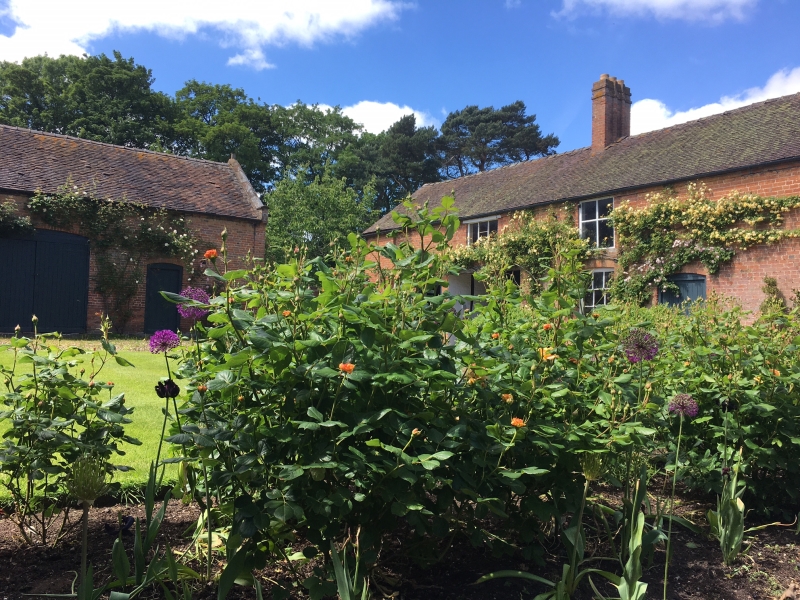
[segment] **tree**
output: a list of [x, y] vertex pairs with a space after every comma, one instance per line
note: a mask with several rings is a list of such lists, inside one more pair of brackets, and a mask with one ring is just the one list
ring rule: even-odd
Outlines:
[[448, 177], [463, 176], [477, 171], [481, 172], [500, 166], [554, 153], [559, 141], [557, 137], [551, 134], [543, 137], [534, 115], [526, 115], [526, 106], [521, 100], [498, 109], [491, 106], [483, 108], [473, 105], [450, 113], [441, 127], [443, 168]]
[[267, 257], [276, 261], [284, 261], [288, 253], [301, 246], [307, 247], [307, 257], [323, 256], [329, 251], [331, 242], [337, 239], [344, 240], [348, 233], [363, 231], [376, 217], [373, 208], [374, 194], [367, 189], [360, 195], [342, 179], [333, 178], [328, 170], [308, 184], [300, 179], [287, 177], [278, 182], [273, 190], [266, 195], [265, 200], [269, 210], [269, 218], [267, 226]]
[[442, 164], [439, 154], [439, 134], [434, 126], [417, 128], [415, 115], [411, 114], [402, 117], [385, 131], [379, 134], [364, 133], [357, 142], [350, 145], [340, 158], [338, 166], [339, 172], [346, 175], [356, 188], [360, 189], [372, 181], [376, 195], [376, 208], [382, 212], [390, 211], [404, 198], [412, 194], [424, 184], [438, 181], [442, 178], [439, 172]]
[[263, 191], [274, 182], [279, 173], [275, 160], [279, 141], [273, 125], [272, 111], [268, 106], [256, 103], [245, 94], [244, 90], [226, 85], [211, 84], [190, 80], [177, 92], [175, 101], [179, 117], [174, 129], [175, 133], [172, 149], [179, 154], [223, 162], [234, 154], [256, 190]]
[[152, 89], [153, 78], [150, 70], [135, 63], [133, 58], [125, 59], [115, 51], [113, 60], [104, 54], [83, 57], [63, 56], [56, 58], [40, 56], [25, 59], [19, 64], [0, 61], [0, 123], [68, 135], [119, 145], [141, 148], [163, 145], [171, 139], [171, 124], [174, 118], [174, 107], [170, 97]]

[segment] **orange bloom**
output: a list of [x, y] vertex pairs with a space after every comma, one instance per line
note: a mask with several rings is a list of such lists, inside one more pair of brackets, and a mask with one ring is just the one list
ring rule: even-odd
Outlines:
[[781, 376], [781, 372], [778, 370], [773, 368], [772, 373], [775, 377], [779, 377]]
[[498, 339], [500, 336], [500, 334], [496, 332], [495, 332], [491, 334], [492, 339]]
[[543, 325], [543, 329], [546, 331], [548, 331], [552, 329], [553, 327], [554, 326], [550, 323], [546, 323]]
[[555, 360], [558, 356], [552, 353], [553, 348], [539, 348], [538, 350], [541, 360]]
[[282, 313], [283, 317], [288, 317], [292, 314], [291, 311], [287, 310], [284, 310]]
[[204, 257], [209, 260], [213, 260], [217, 258], [218, 254], [217, 250], [215, 249], [209, 249], [204, 253]]
[[207, 390], [208, 389], [206, 385], [202, 384], [201, 384], [197, 386], [197, 391], [202, 394], [203, 392], [204, 394]]
[[501, 395], [502, 400], [508, 404], [514, 403], [513, 402], [514, 398], [512, 394], [508, 393], [506, 393]]
[[419, 428], [414, 428], [412, 432], [412, 436], [415, 437], [421, 435], [421, 430], [417, 429]]
[[356, 366], [352, 363], [340, 363], [339, 366], [340, 371], [344, 373], [349, 374], [353, 372]]
[[525, 426], [525, 422], [521, 418], [515, 417], [511, 419], [511, 425], [515, 427], [520, 428]]

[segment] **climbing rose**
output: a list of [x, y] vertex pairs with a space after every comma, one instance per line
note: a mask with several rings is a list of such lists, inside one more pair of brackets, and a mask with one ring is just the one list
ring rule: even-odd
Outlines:
[[[178, 304], [177, 310], [181, 317], [194, 320], [200, 320], [208, 314], [210, 310], [184, 304]], [[188, 298], [202, 304], [208, 304], [210, 299], [207, 293], [199, 288], [187, 287], [180, 292], [181, 296]]]
[[176, 333], [170, 330], [161, 330], [154, 333], [149, 342], [149, 348], [151, 353], [157, 354], [162, 352], [166, 352], [180, 345], [180, 338]]
[[658, 352], [659, 346], [657, 341], [654, 336], [639, 328], [632, 328], [622, 340], [623, 349], [629, 361], [634, 364], [647, 360], [652, 360]]
[[511, 419], [511, 425], [518, 428], [523, 427], [525, 426], [525, 422], [521, 418], [515, 417]]
[[686, 417], [695, 417], [698, 413], [698, 405], [691, 395], [684, 393], [675, 395], [668, 405], [669, 412], [682, 415]]
[[349, 374], [353, 372], [356, 366], [352, 363], [340, 363], [339, 368], [343, 373]]

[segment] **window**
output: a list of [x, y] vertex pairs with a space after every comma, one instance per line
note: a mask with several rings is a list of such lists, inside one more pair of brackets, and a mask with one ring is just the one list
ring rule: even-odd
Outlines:
[[608, 198], [599, 200], [592, 200], [580, 203], [579, 208], [579, 220], [580, 234], [582, 238], [590, 240], [591, 246], [595, 248], [614, 248], [614, 231], [608, 219], [613, 207], [613, 199]]
[[467, 244], [470, 245], [476, 242], [481, 238], [487, 237], [498, 232], [498, 218], [496, 217], [491, 219], [472, 222], [467, 223], [468, 228], [467, 233]]
[[603, 306], [609, 303], [609, 298], [608, 289], [610, 285], [613, 274], [613, 270], [609, 269], [599, 269], [592, 271], [592, 278], [590, 287], [584, 299], [584, 309], [587, 313], [599, 306]]

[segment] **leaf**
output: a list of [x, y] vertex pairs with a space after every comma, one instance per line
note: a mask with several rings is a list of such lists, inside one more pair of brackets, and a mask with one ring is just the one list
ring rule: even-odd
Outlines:
[[505, 570], [503, 571], [497, 571], [483, 576], [474, 583], [478, 584], [500, 578], [508, 577], [521, 578], [542, 583], [551, 587], [555, 587], [555, 583], [549, 580], [528, 572], [511, 570]]
[[135, 365], [130, 362], [126, 359], [118, 355], [115, 355], [115, 360], [120, 366], [129, 367], [134, 367], [135, 369]]

